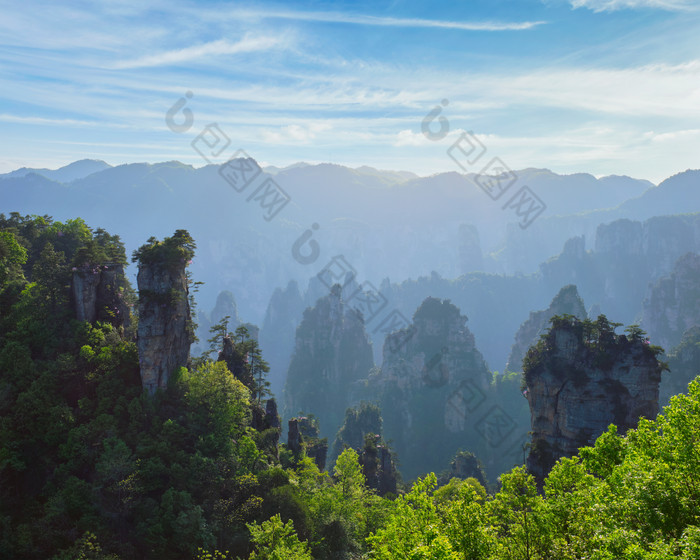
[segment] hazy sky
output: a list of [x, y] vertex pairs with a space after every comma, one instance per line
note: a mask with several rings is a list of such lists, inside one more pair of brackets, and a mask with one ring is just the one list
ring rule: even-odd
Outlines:
[[[301, 161], [408, 170], [423, 174], [459, 170], [445, 152], [463, 131], [472, 131], [493, 156], [500, 156], [511, 168], [544, 167], [563, 173], [625, 174], [657, 181], [679, 171], [700, 166], [700, 2], [694, 0], [590, 0], [299, 2], [256, 2], [108, 1], [72, 2], [0, 1], [0, 173], [23, 166], [56, 167], [81, 158], [101, 158], [109, 163], [178, 160], [198, 166], [206, 163], [190, 144], [207, 125], [215, 122], [232, 143], [219, 156], [230, 157], [239, 147], [263, 163], [281, 166]], [[440, 114], [448, 119], [450, 133], [441, 140], [428, 140], [421, 132], [422, 119], [443, 100], [449, 101]], [[193, 126], [178, 134], [166, 126], [165, 114], [189, 90]]]

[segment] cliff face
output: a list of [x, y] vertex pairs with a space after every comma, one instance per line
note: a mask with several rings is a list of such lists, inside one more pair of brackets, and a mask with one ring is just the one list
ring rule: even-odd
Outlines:
[[210, 313], [207, 313], [200, 310], [197, 314], [197, 321], [198, 325], [197, 332], [197, 336], [200, 342], [199, 346], [195, 346], [193, 350], [196, 354], [204, 351], [204, 347], [200, 344], [210, 338], [210, 329], [225, 317], [229, 317], [227, 323], [229, 332], [235, 332], [236, 328], [243, 322], [239, 319], [237, 304], [234, 296], [229, 290], [224, 290], [218, 293], [215, 304]]
[[476, 348], [474, 337], [466, 326], [467, 318], [460, 313], [459, 309], [447, 300], [427, 298], [413, 315], [412, 336], [401, 330], [386, 337], [383, 352], [383, 364], [380, 373], [369, 378], [366, 398], [380, 399], [385, 436], [392, 444], [402, 463], [407, 466], [403, 473], [407, 477], [438, 469], [449, 461], [460, 447], [479, 448], [479, 436], [475, 436], [474, 423], [477, 419], [469, 416], [478, 399], [480, 404], [489, 388], [490, 376], [482, 355]]
[[122, 264], [110, 264], [108, 265], [96, 265], [73, 270], [71, 286], [72, 301], [74, 306], [76, 317], [79, 321], [86, 321], [91, 323], [97, 320], [108, 321], [116, 327], [129, 325], [130, 319], [130, 309], [123, 299], [123, 289], [127, 286]]
[[700, 255], [693, 253], [688, 253], [677, 260], [671, 274], [658, 280], [650, 289], [644, 303], [642, 325], [649, 334], [651, 340], [668, 351], [680, 343], [682, 335], [691, 327], [700, 326]]
[[687, 392], [688, 385], [696, 376], [700, 375], [700, 326], [695, 326], [685, 332], [679, 345], [666, 353], [670, 372], [662, 376], [660, 388], [660, 406], [666, 406], [673, 395]]
[[339, 286], [335, 286], [331, 293], [319, 299], [314, 307], [306, 310], [296, 333], [295, 351], [290, 364], [285, 389], [285, 408], [287, 418], [302, 411], [313, 414], [321, 420], [321, 433], [326, 437], [334, 435], [341, 425], [346, 407], [351, 404], [351, 393], [353, 385], [366, 377], [373, 366], [372, 348], [360, 313], [352, 309], [347, 309], [340, 294]]
[[592, 305], [598, 305], [608, 315], [628, 323], [635, 322], [641, 310], [640, 305], [645, 297], [647, 285], [670, 273], [676, 260], [688, 252], [700, 252], [700, 214], [653, 217], [643, 222], [621, 219], [598, 226], [595, 233], [595, 251], [584, 251], [583, 237], [569, 239], [561, 254], [540, 265], [540, 272], [544, 286], [550, 291], [567, 284], [576, 284], [584, 300]]
[[468, 224], [460, 224], [458, 234], [458, 246], [460, 273], [464, 274], [468, 272], [484, 270], [483, 256], [478, 231], [475, 226]]
[[191, 337], [189, 330], [190, 322], [189, 294], [184, 262], [165, 263], [157, 262], [140, 263], [137, 278], [139, 293], [139, 301], [138, 346], [142, 386], [152, 395], [156, 389], [166, 387], [169, 377], [177, 368], [186, 366], [189, 356]]
[[557, 315], [572, 315], [580, 319], [586, 319], [587, 316], [583, 301], [580, 297], [576, 285], [569, 285], [562, 288], [552, 301], [548, 309], [530, 313], [530, 317], [521, 326], [515, 336], [515, 340], [507, 363], [503, 372], [522, 372], [522, 363], [528, 349], [538, 341], [540, 336], [546, 332], [551, 318]]
[[277, 287], [271, 297], [260, 333], [260, 344], [264, 355], [270, 366], [270, 373], [268, 377], [271, 392], [278, 396], [282, 396], [292, 353], [294, 349], [295, 332], [305, 307], [296, 281], [290, 281], [284, 290]]
[[321, 471], [325, 470], [328, 447], [327, 438], [320, 438], [319, 426], [317, 420], [313, 417], [297, 417], [288, 420], [288, 447], [294, 455], [299, 455], [304, 448], [307, 456], [312, 459]]
[[368, 487], [377, 491], [378, 495], [383, 496], [388, 493], [396, 493], [397, 489], [397, 474], [390, 450], [385, 444], [368, 442], [359, 456], [359, 462], [362, 468]]
[[616, 335], [602, 315], [596, 322], [555, 318], [547, 336], [528, 352], [525, 361], [525, 376], [527, 396], [531, 412], [532, 444], [527, 461], [528, 470], [541, 482], [559, 457], [575, 455], [579, 447], [589, 445], [613, 423], [617, 425], [620, 434], [636, 426], [640, 417], [654, 419], [658, 411], [659, 385], [661, 377], [661, 368], [654, 349], [639, 336], [628, 339], [625, 335]]

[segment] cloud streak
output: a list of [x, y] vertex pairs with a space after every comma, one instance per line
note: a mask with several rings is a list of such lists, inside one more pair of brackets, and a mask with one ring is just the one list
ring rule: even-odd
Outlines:
[[279, 37], [259, 36], [245, 36], [241, 41], [233, 42], [223, 39], [185, 48], [167, 51], [130, 60], [120, 61], [112, 65], [112, 69], [129, 69], [173, 65], [196, 60], [203, 58], [270, 50], [280, 45], [282, 41]]
[[588, 8], [595, 12], [614, 11], [624, 9], [653, 8], [671, 11], [685, 11], [693, 8], [694, 4], [693, 0], [571, 0], [571, 4], [574, 9], [579, 8]]
[[270, 12], [244, 11], [237, 14], [260, 19], [283, 19], [299, 21], [353, 24], [359, 25], [389, 27], [451, 29], [465, 31], [514, 31], [527, 30], [548, 23], [544, 21], [506, 22], [489, 21], [479, 22], [465, 22], [412, 18], [402, 18], [374, 16], [359, 14], [346, 14], [334, 12], [304, 12], [284, 11]]

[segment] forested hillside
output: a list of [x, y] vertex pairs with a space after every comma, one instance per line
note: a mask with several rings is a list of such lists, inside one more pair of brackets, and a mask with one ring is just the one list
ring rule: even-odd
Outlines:
[[[433, 559], [559, 558], [697, 558], [700, 551], [700, 382], [692, 381], [688, 395], [675, 396], [658, 420], [645, 420], [621, 438], [613, 425], [593, 446], [557, 463], [539, 488], [523, 466], [502, 475], [496, 488], [485, 488], [483, 474], [472, 470], [473, 478], [459, 478], [471, 459], [463, 454], [439, 480], [431, 473], [381, 496], [371, 482], [382, 473], [383, 442], [366, 430], [382, 431], [378, 408], [361, 409], [375, 419], [355, 425], [348, 418], [335, 444], [335, 463], [326, 473], [305, 452], [312, 441], [301, 434], [295, 446], [279, 443], [279, 420], [264, 389], [264, 359], [243, 326], [231, 334], [225, 322], [212, 327], [211, 349], [223, 351], [216, 362], [205, 356], [189, 358], [188, 366], [173, 372], [167, 385], [152, 395], [143, 390], [136, 341], [135, 293], [119, 270], [128, 263], [120, 238], [77, 219], [65, 222], [16, 215], [0, 218], [0, 550], [2, 558], [109, 559], [164, 558], [336, 559], [340, 558]], [[194, 254], [195, 242], [183, 231], [161, 241], [153, 238], [134, 255], [135, 261]], [[76, 319], [76, 312], [87, 305], [77, 297], [89, 276], [112, 282], [97, 290], [92, 321]]]

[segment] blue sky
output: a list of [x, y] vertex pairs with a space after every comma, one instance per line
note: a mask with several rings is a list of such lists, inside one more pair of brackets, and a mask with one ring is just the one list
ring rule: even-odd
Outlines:
[[[197, 166], [206, 163], [190, 144], [207, 125], [216, 122], [232, 143], [219, 157], [226, 159], [239, 147], [264, 164], [283, 166], [302, 161], [409, 170], [423, 175], [459, 169], [445, 153], [464, 131], [472, 131], [493, 156], [499, 156], [512, 168], [545, 167], [561, 173], [624, 174], [657, 182], [677, 172], [700, 165], [700, 2], [694, 0], [589, 0], [301, 2], [226, 2], [138, 1], [66, 2], [0, 1], [0, 173], [24, 166], [54, 168], [82, 158], [103, 159], [109, 163], [179, 160]], [[165, 125], [165, 112], [189, 91], [194, 126], [177, 134]], [[440, 114], [449, 120], [450, 132], [443, 140], [429, 140], [421, 132], [423, 117], [444, 99], [449, 101]]]

